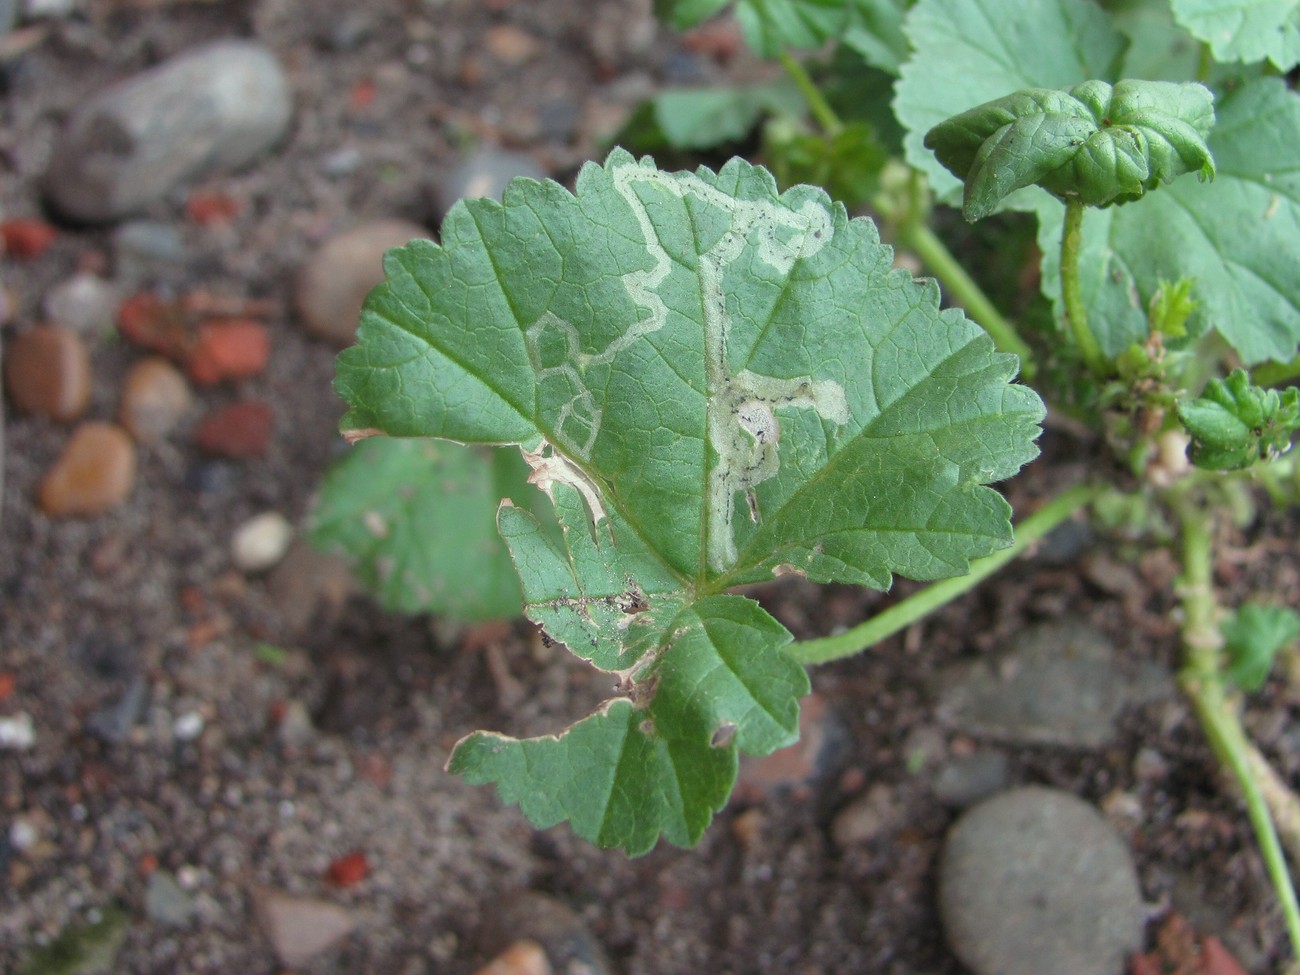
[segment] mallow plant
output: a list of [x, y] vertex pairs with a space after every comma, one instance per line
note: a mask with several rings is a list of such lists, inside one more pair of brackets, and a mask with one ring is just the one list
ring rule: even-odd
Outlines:
[[[348, 439], [364, 441], [327, 481], [315, 528], [318, 540], [351, 551], [387, 606], [481, 618], [522, 611], [552, 639], [611, 676], [614, 697], [549, 736], [519, 740], [487, 729], [461, 739], [448, 766], [472, 782], [491, 783], [541, 828], [564, 821], [588, 840], [639, 855], [660, 840], [693, 845], [730, 794], [740, 753], [762, 755], [795, 741], [807, 666], [858, 653], [962, 593], [1085, 507], [1178, 550], [1185, 687], [1213, 750], [1238, 783], [1294, 945], [1300, 945], [1300, 916], [1282, 845], [1300, 854], [1300, 804], [1241, 728], [1241, 697], [1264, 683], [1274, 657], [1300, 634], [1300, 617], [1290, 608], [1250, 602], [1232, 613], [1218, 603], [1213, 572], [1217, 526], [1246, 499], [1291, 503], [1299, 482], [1288, 448], [1300, 418], [1300, 393], [1283, 385], [1300, 371], [1300, 98], [1283, 75], [1300, 62], [1300, 7], [1296, 3], [1051, 0], [738, 0], [734, 12], [750, 45], [785, 65], [788, 80], [744, 88], [664, 92], [638, 116], [639, 132], [670, 151], [707, 151], [756, 127], [764, 167], [737, 157], [717, 167], [674, 172], [620, 148], [581, 169], [573, 189], [520, 179], [498, 201], [464, 200], [447, 215], [438, 243], [421, 239], [392, 252], [336, 374]], [[972, 222], [1018, 209], [1035, 215], [1047, 325], [1027, 328], [1000, 309], [935, 230], [934, 204], [953, 204]], [[784, 574], [885, 590], [896, 574], [936, 582], [845, 633], [800, 642], [740, 589]], [[1018, 522], [993, 487], [1033, 459], [1045, 402], [1096, 430], [1116, 460]], [[664, 20], [684, 29], [721, 10], [726, 0], [659, 0]], [[881, 233], [919, 258], [933, 279], [898, 270]]]

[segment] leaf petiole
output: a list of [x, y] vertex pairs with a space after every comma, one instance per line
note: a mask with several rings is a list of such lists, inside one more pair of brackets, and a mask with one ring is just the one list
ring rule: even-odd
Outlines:
[[811, 113], [828, 136], [833, 138], [844, 128], [843, 123], [802, 64], [786, 50], [782, 50], [779, 55], [780, 62], [797, 87], [807, 103]]
[[1082, 247], [1082, 226], [1085, 205], [1077, 199], [1071, 199], [1066, 204], [1061, 246], [1061, 287], [1068, 325], [1082, 357], [1090, 372], [1098, 379], [1105, 378], [1110, 371], [1108, 362], [1089, 326], [1080, 280], [1080, 255]]
[[1016, 527], [1014, 544], [987, 557], [972, 561], [970, 570], [966, 575], [939, 581], [843, 633], [832, 636], [794, 643], [786, 650], [803, 665], [827, 663], [854, 655], [909, 627], [940, 607], [964, 594], [1024, 552], [1103, 493], [1107, 489], [1087, 484], [1073, 487], [1050, 501]]
[[1191, 699], [1212, 749], [1238, 782], [1265, 866], [1278, 896], [1294, 953], [1300, 954], [1300, 907], [1274, 823], [1251, 764], [1252, 749], [1235, 710], [1226, 693], [1219, 659], [1223, 640], [1218, 621], [1219, 609], [1213, 591], [1210, 515], [1185, 494], [1172, 499], [1180, 520], [1183, 570], [1179, 594], [1184, 614], [1182, 632], [1187, 661], [1180, 675], [1180, 684]]

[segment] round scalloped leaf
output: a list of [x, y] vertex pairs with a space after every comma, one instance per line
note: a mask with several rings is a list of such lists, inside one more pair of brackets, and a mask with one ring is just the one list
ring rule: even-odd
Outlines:
[[[529, 513], [505, 505], [497, 517], [522, 581], [527, 615], [594, 665], [616, 672], [638, 717], [635, 740], [621, 705], [574, 727], [571, 736], [513, 745], [499, 737], [473, 739], [474, 767], [511, 795], [518, 769], [560, 769], [553, 742], [579, 741], [602, 763], [635, 741], [636, 762], [596, 772], [671, 839], [694, 836], [698, 810], [716, 808], [714, 792], [679, 811], [656, 763], [696, 761], [712, 769], [724, 739], [749, 752], [774, 747], [773, 725], [793, 734], [799, 683], [782, 648], [789, 636], [765, 615], [723, 625], [714, 599], [732, 587], [787, 572], [884, 588], [896, 571], [924, 580], [962, 574], [970, 560], [1011, 543], [1009, 508], [988, 483], [1008, 477], [1033, 456], [1043, 406], [1031, 389], [1012, 384], [1017, 364], [957, 310], [939, 310], [937, 287], [896, 269], [874, 226], [806, 185], [780, 193], [768, 172], [735, 159], [721, 170], [669, 173], [617, 149], [603, 165], [585, 165], [572, 195], [554, 183], [516, 180], [498, 202], [457, 203], [443, 225], [441, 246], [419, 241], [387, 255], [388, 280], [367, 299], [355, 347], [340, 355], [337, 388], [349, 405], [344, 429], [520, 445], [533, 483], [552, 497], [564, 537], [549, 539]], [[710, 708], [743, 696], [714, 683], [715, 656], [736, 673], [782, 673], [777, 700], [716, 715]], [[611, 841], [603, 826], [569, 808], [576, 830], [600, 842]], [[550, 821], [556, 798], [528, 786], [536, 821]], [[636, 849], [644, 840], [640, 826], [617, 830], [618, 843]], [[619, 748], [593, 749], [588, 736], [618, 736]], [[687, 638], [702, 626], [709, 640]]]
[[1267, 60], [1284, 73], [1300, 63], [1300, 0], [1172, 0], [1173, 13], [1178, 22], [1199, 40], [1209, 44], [1216, 60], [1223, 62], [1242, 62], [1251, 63]]

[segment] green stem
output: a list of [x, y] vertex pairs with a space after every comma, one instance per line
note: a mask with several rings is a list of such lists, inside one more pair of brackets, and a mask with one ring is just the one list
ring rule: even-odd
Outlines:
[[1015, 530], [1015, 542], [1008, 548], [972, 562], [969, 573], [960, 577], [942, 580], [908, 597], [890, 608], [841, 634], [795, 643], [788, 650], [803, 665], [827, 663], [854, 655], [905, 629], [935, 610], [967, 592], [1019, 555], [1098, 496], [1102, 490], [1090, 485], [1079, 485], [1062, 493], [1023, 521]]
[[1014, 353], [1020, 358], [1022, 378], [1032, 380], [1036, 372], [1036, 365], [1031, 349], [1018, 334], [1013, 325], [1002, 316], [987, 296], [924, 221], [910, 219], [899, 222], [896, 228], [896, 235], [899, 242], [918, 256], [925, 266], [940, 282], [952, 301], [963, 308], [989, 334], [1000, 351]]
[[843, 123], [823, 95], [802, 64], [787, 51], [783, 50], [779, 55], [780, 62], [801, 92], [813, 116], [829, 136], [836, 136], [843, 128]]
[[1274, 386], [1300, 377], [1300, 358], [1296, 358], [1288, 362], [1270, 362], [1259, 365], [1251, 371], [1251, 382], [1261, 386]]
[[1105, 378], [1109, 371], [1107, 362], [1094, 335], [1088, 325], [1086, 308], [1083, 300], [1079, 272], [1084, 205], [1076, 199], [1071, 199], [1067, 204], [1062, 234], [1060, 268], [1062, 294], [1068, 325], [1086, 365], [1096, 378]]
[[1186, 663], [1179, 681], [1193, 703], [1213, 752], [1237, 779], [1264, 863], [1280, 901], [1294, 954], [1300, 954], [1300, 908], [1275, 826], [1251, 766], [1249, 742], [1226, 692], [1219, 664], [1223, 639], [1218, 620], [1219, 611], [1212, 586], [1212, 544], [1210, 515], [1198, 504], [1185, 496], [1176, 499], [1182, 535], [1183, 576], [1179, 593], [1184, 615], [1182, 629]]

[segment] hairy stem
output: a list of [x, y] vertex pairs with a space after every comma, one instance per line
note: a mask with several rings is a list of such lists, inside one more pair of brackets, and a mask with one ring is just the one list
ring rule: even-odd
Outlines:
[[1234, 775], [1240, 787], [1260, 852], [1281, 904], [1294, 954], [1300, 954], [1300, 909], [1277, 832], [1251, 762], [1252, 749], [1225, 689], [1219, 662], [1223, 639], [1219, 624], [1219, 611], [1212, 586], [1212, 553], [1211, 518], [1201, 505], [1184, 495], [1175, 499], [1182, 535], [1183, 574], [1179, 594], [1184, 616], [1182, 631], [1186, 660], [1179, 682], [1192, 701], [1207, 738], [1216, 756]]
[[1094, 335], [1088, 325], [1086, 308], [1083, 299], [1079, 273], [1084, 205], [1076, 199], [1072, 199], [1066, 203], [1065, 217], [1062, 233], [1060, 267], [1062, 295], [1068, 325], [1086, 365], [1096, 378], [1104, 378], [1109, 372], [1107, 362]]
[[826, 663], [854, 655], [903, 630], [949, 602], [964, 594], [1040, 540], [1051, 531], [1097, 497], [1102, 489], [1089, 485], [1079, 485], [1057, 496], [1016, 527], [1014, 543], [1008, 548], [972, 562], [970, 572], [964, 576], [940, 581], [912, 595], [890, 608], [841, 634], [796, 643], [787, 649], [801, 664], [808, 665]]
[[799, 89], [812, 114], [827, 135], [832, 136], [837, 135], [843, 128], [843, 123], [823, 95], [802, 64], [787, 51], [783, 50], [779, 55], [780, 62]]
[[924, 221], [916, 219], [900, 221], [895, 230], [898, 241], [917, 255], [925, 266], [939, 281], [951, 300], [964, 309], [975, 322], [981, 325], [990, 336], [999, 350], [1016, 354], [1020, 358], [1022, 378], [1032, 380], [1036, 372], [1036, 366], [1031, 349], [1018, 334], [1012, 324], [1002, 316], [987, 296]]

